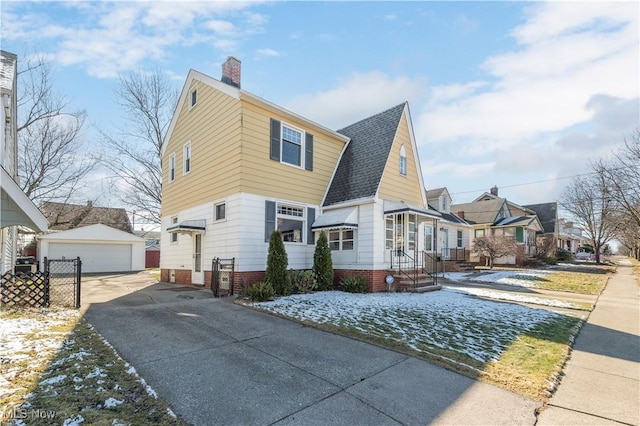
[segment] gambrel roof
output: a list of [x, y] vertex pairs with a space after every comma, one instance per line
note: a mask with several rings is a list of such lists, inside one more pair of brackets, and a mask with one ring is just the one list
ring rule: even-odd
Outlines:
[[330, 185], [324, 202], [324, 206], [357, 199], [371, 198], [376, 195], [402, 116], [406, 106], [406, 102], [396, 106], [339, 130], [337, 132], [351, 138], [342, 156]]

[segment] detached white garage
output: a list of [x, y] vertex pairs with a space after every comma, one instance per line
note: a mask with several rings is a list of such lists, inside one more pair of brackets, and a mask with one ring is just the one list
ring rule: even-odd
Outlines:
[[82, 262], [82, 273], [122, 272], [139, 271], [145, 269], [145, 240], [132, 234], [101, 224], [97, 224], [39, 236], [39, 259], [42, 265], [45, 257], [52, 259], [72, 259], [80, 257]]

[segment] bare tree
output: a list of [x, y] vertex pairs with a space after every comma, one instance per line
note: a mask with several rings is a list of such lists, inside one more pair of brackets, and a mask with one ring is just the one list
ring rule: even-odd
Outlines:
[[130, 206], [137, 214], [155, 223], [160, 223], [160, 208], [162, 189], [162, 180], [161, 157], [163, 139], [170, 123], [174, 107], [177, 101], [178, 93], [167, 76], [157, 70], [151, 73], [135, 72], [120, 76], [117, 86], [114, 91], [118, 100], [126, 126], [118, 129], [117, 134], [111, 134], [101, 131], [104, 141], [110, 149], [105, 156], [105, 163], [125, 186], [124, 190], [118, 194], [119, 198]]
[[633, 133], [629, 139], [625, 139], [624, 143], [614, 154], [612, 161], [600, 160], [592, 164], [593, 170], [605, 180], [609, 190], [608, 197], [617, 203], [618, 207], [626, 211], [629, 220], [633, 221], [640, 228], [640, 126]]
[[471, 251], [476, 255], [481, 256], [485, 256], [487, 259], [487, 266], [493, 268], [495, 259], [511, 255], [516, 256], [518, 248], [517, 243], [513, 237], [492, 235], [487, 235], [485, 236], [476, 238], [473, 243]]
[[40, 58], [25, 61], [25, 67], [18, 73], [20, 93], [18, 97], [18, 114], [19, 122], [17, 131], [19, 151], [18, 174], [22, 190], [37, 204], [52, 200], [66, 202], [73, 198], [84, 185], [84, 179], [93, 170], [96, 160], [84, 152], [83, 131], [86, 115], [85, 110], [71, 111], [69, 101], [63, 96], [55, 91], [51, 79], [51, 72], [49, 64]]
[[576, 178], [566, 187], [561, 196], [561, 206], [572, 215], [577, 223], [585, 232], [595, 252], [596, 262], [600, 264], [600, 255], [606, 244], [614, 238], [620, 226], [620, 217], [615, 201], [611, 198], [607, 180], [602, 174], [595, 173], [584, 177]]

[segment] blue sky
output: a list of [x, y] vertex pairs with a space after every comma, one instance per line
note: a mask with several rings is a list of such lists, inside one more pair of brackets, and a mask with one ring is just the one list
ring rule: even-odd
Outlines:
[[[242, 88], [335, 130], [408, 100], [427, 189], [447, 186], [456, 203], [468, 202], [497, 184], [501, 195], [519, 204], [555, 201], [569, 180], [560, 178], [586, 173], [590, 160], [606, 156], [640, 125], [639, 6], [637, 2], [272, 2], [180, 2], [158, 1], [118, 2], [17, 2], [4, 0], [1, 4], [2, 48], [22, 56], [40, 53], [54, 62], [56, 87], [71, 99], [75, 108], [87, 110], [91, 124], [108, 130], [120, 120], [112, 90], [119, 72], [161, 69], [181, 88], [190, 67], [218, 79], [223, 61], [231, 54], [242, 61]], [[95, 143], [95, 131], [88, 127], [88, 144]], [[98, 199], [103, 206], [112, 203], [110, 199]]]

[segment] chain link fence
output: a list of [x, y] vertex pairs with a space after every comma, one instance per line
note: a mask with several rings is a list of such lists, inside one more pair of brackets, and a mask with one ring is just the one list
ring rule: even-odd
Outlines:
[[49, 279], [50, 304], [58, 306], [80, 308], [81, 268], [81, 261], [79, 257], [75, 259], [49, 259], [45, 258], [45, 272]]

